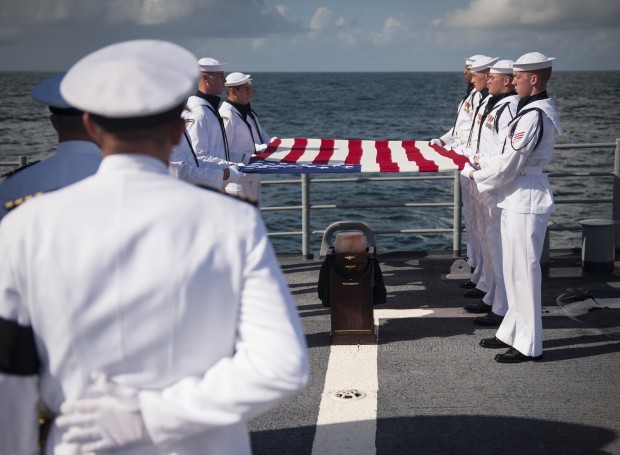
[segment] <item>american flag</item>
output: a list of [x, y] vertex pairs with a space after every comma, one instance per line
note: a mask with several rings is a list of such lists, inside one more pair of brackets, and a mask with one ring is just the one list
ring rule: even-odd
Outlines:
[[465, 157], [452, 150], [429, 144], [425, 141], [405, 140], [401, 141], [289, 138], [273, 140], [265, 151], [253, 157], [249, 164], [238, 168], [244, 173], [282, 173], [353, 172], [434, 172], [461, 170], [467, 161]]

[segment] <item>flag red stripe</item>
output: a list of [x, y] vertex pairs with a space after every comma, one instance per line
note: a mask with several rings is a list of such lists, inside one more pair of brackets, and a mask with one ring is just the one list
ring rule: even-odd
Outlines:
[[363, 154], [363, 150], [361, 144], [362, 140], [350, 140], [348, 148], [349, 149], [347, 157], [344, 164], [351, 165], [359, 165]]
[[313, 164], [317, 164], [324, 165], [328, 163], [332, 156], [334, 152], [334, 145], [335, 141], [331, 139], [322, 139], [319, 152], [317, 156], [313, 161]]
[[376, 141], [375, 146], [377, 150], [377, 155], [376, 162], [379, 164], [380, 172], [399, 172], [399, 168], [397, 164], [392, 161], [391, 151], [388, 145], [388, 141]]
[[404, 149], [408, 160], [416, 163], [419, 168], [419, 172], [436, 172], [440, 169], [435, 162], [427, 159], [423, 156], [419, 148], [415, 145], [415, 141], [411, 140], [406, 140], [402, 142], [402, 144]]
[[430, 145], [430, 147], [434, 149], [438, 154], [452, 160], [458, 167], [459, 170], [462, 170], [467, 162], [469, 161], [468, 158], [458, 153], [451, 149], [445, 149], [442, 147], [435, 145]]
[[295, 138], [292, 146], [289, 153], [281, 159], [281, 162], [296, 163], [299, 159], [304, 153], [309, 139], [303, 138]]

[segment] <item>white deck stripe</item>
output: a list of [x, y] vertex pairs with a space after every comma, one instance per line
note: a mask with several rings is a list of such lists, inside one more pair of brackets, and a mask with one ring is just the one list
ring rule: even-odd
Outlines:
[[[323, 392], [319, 409], [317, 424], [312, 450], [312, 455], [375, 455], [376, 424], [378, 401], [377, 345], [335, 345], [330, 347], [330, 353]], [[466, 312], [461, 308], [436, 308], [434, 309], [379, 309], [374, 311], [374, 315], [377, 337], [379, 336], [379, 319], [387, 319], [437, 317], [473, 317], [478, 316]], [[332, 393], [354, 389], [366, 393], [365, 397], [359, 400], [339, 401], [332, 398]], [[563, 313], [560, 307], [543, 307], [543, 315], [556, 316]], [[600, 299], [599, 302], [615, 307], [619, 305], [618, 299]]]
[[[336, 346], [331, 347], [323, 394], [321, 400], [312, 451], [312, 455], [374, 455], [376, 451], [375, 444], [377, 409], [378, 378], [377, 373], [377, 345], [363, 346], [363, 350], [356, 346], [350, 345]], [[330, 396], [333, 392], [355, 389], [366, 394], [361, 400], [337, 401]]]

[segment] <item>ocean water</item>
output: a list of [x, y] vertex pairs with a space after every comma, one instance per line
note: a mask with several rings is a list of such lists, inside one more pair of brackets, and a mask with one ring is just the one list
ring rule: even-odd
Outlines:
[[[272, 136], [378, 140], [429, 139], [441, 135], [451, 127], [458, 103], [466, 91], [461, 72], [372, 73], [252, 73], [255, 96], [252, 104], [266, 129]], [[613, 143], [620, 135], [620, 72], [558, 72], [554, 73], [547, 90], [558, 107], [565, 134], [557, 139], [557, 143]], [[37, 160], [52, 153], [56, 137], [48, 120], [49, 110], [30, 99], [30, 88], [52, 73], [23, 72], [0, 72], [0, 161], [16, 161], [21, 154]], [[451, 201], [452, 180], [416, 180], [401, 182], [376, 182], [311, 184], [311, 204], [374, 204]], [[452, 228], [452, 211], [448, 208], [383, 208], [370, 210], [350, 209], [314, 210], [311, 216], [311, 230], [320, 231], [336, 220], [353, 219], [367, 222], [376, 230]], [[612, 149], [557, 150], [548, 171], [612, 171], [614, 159]], [[433, 233], [429, 234], [378, 235], [376, 241], [379, 252], [405, 250], [452, 250], [451, 234]], [[606, 177], [579, 179], [551, 179], [556, 199], [582, 199], [611, 198], [612, 180]], [[550, 221], [562, 226], [578, 226], [577, 220], [589, 218], [610, 218], [611, 206], [607, 204], [558, 205]], [[300, 191], [297, 185], [263, 185], [263, 206], [301, 205]], [[269, 231], [301, 231], [301, 221], [299, 211], [289, 212], [262, 212]], [[580, 246], [580, 232], [552, 232], [550, 248], [575, 248]], [[301, 253], [301, 236], [271, 237], [277, 252], [284, 253]], [[358, 174], [320, 174], [310, 178], [319, 179], [362, 176]], [[322, 236], [313, 235], [310, 249], [317, 255]], [[263, 180], [294, 179], [298, 176], [270, 176], [263, 176]]]

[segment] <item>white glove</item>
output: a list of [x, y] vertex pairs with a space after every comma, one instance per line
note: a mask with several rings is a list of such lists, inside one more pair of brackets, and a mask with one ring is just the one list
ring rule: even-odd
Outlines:
[[105, 387], [101, 387], [101, 382], [92, 393], [100, 396], [89, 397], [68, 401], [62, 404], [60, 409], [62, 414], [56, 419], [56, 425], [65, 431], [63, 435], [63, 442], [81, 445], [82, 451], [88, 453], [120, 448], [137, 444], [152, 442], [145, 426], [139, 406], [138, 393], [136, 389], [120, 386], [106, 382]]
[[470, 179], [470, 173], [471, 171], [475, 171], [476, 170], [474, 167], [473, 168], [469, 162], [467, 162], [464, 167], [461, 171], [461, 175], [467, 178], [468, 179]]
[[270, 143], [275, 141], [278, 140], [278, 137], [273, 136], [275, 137], [270, 138]]
[[226, 181], [226, 183], [235, 183], [239, 182], [241, 178], [244, 174], [239, 170], [237, 166], [233, 164], [228, 167], [230, 173], [229, 177]]
[[443, 147], [444, 145], [441, 141], [440, 139], [434, 138], [435, 139], [431, 139], [429, 142], [430, 145], [434, 145]]
[[266, 144], [255, 144], [255, 150], [257, 153], [261, 153], [265, 151], [268, 147], [268, 145]]

